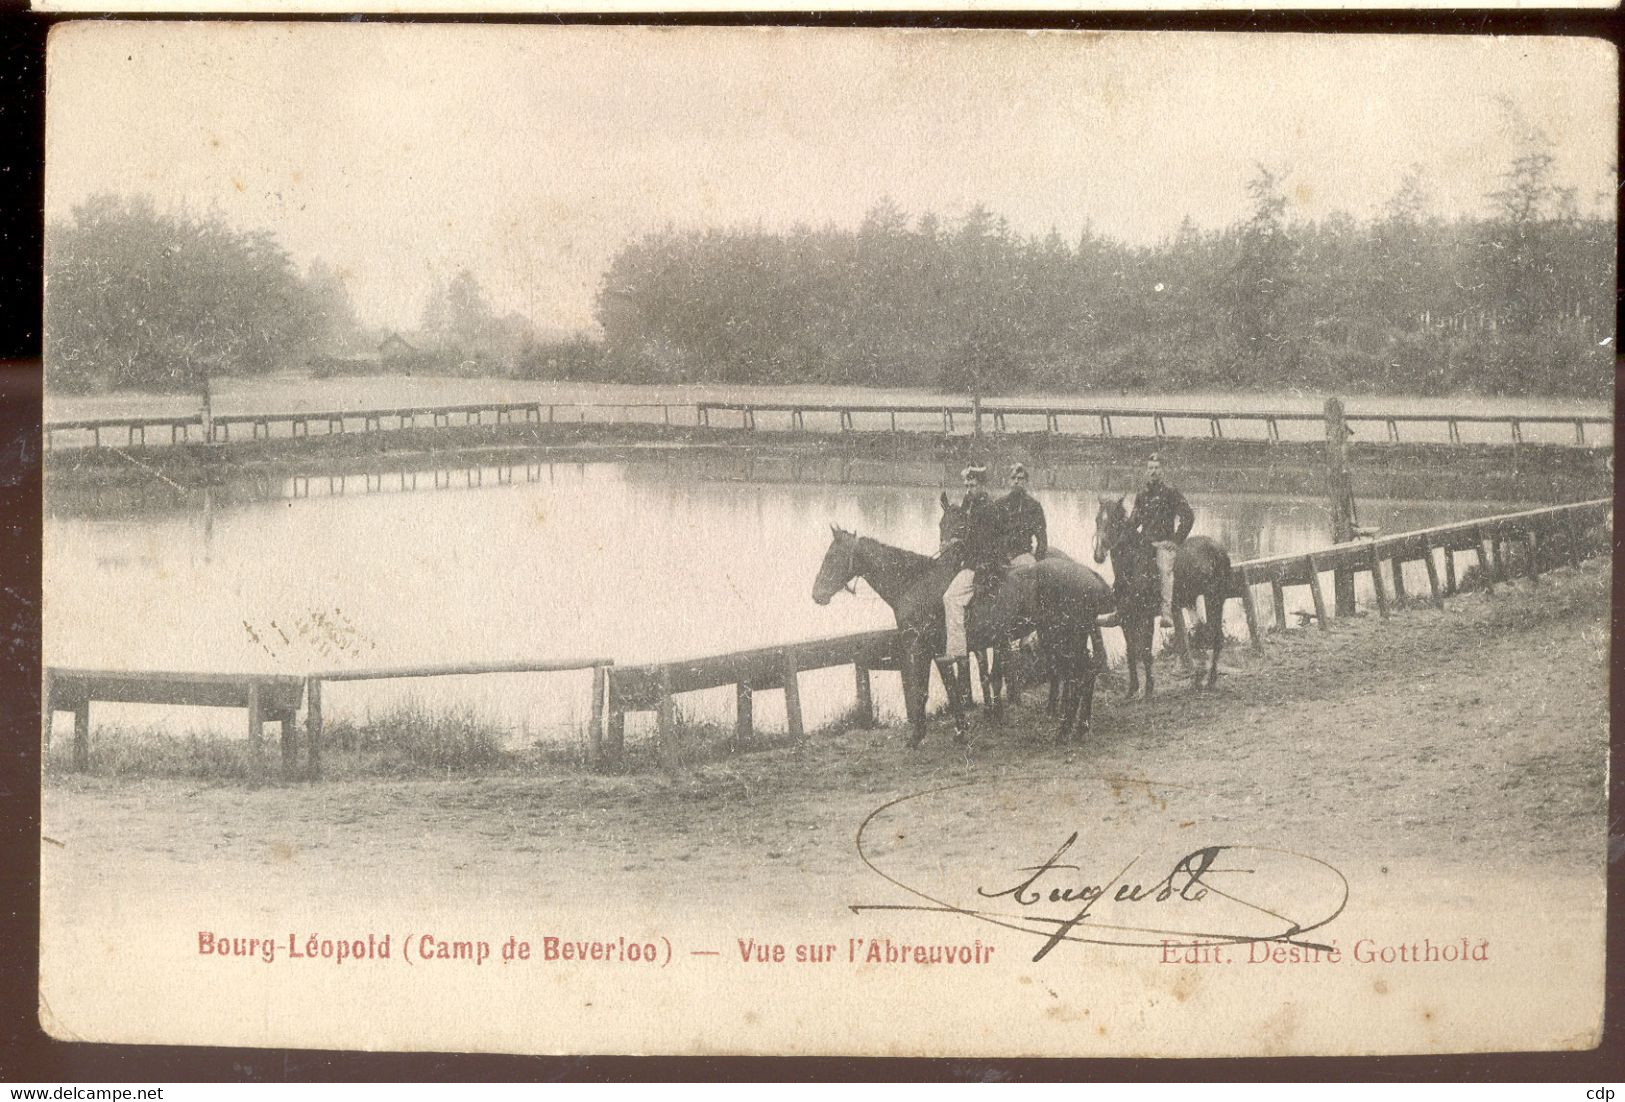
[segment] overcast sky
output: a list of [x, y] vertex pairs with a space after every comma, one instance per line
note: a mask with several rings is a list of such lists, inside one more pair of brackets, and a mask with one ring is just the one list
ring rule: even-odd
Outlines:
[[414, 328], [432, 280], [472, 268], [497, 304], [550, 326], [588, 326], [603, 269], [626, 238], [665, 227], [853, 225], [884, 195], [913, 216], [928, 210], [952, 217], [980, 201], [1024, 233], [1095, 231], [1143, 244], [1171, 233], [1187, 213], [1203, 226], [1225, 225], [1246, 213], [1245, 184], [1258, 161], [1286, 171], [1296, 216], [1370, 215], [1396, 190], [1408, 165], [1421, 164], [1439, 214], [1480, 213], [1517, 146], [1505, 104], [1552, 138], [1560, 176], [1591, 210], [1613, 186], [1618, 84], [1612, 47], [1592, 40], [758, 29], [593, 28], [79, 22], [53, 30], [48, 75], [47, 217], [63, 217], [94, 192], [147, 193], [164, 209], [217, 210], [237, 226], [270, 228], [302, 265], [319, 255], [343, 271], [363, 322]]

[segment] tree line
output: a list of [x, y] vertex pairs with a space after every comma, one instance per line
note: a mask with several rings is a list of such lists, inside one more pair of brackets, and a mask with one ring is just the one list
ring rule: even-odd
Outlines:
[[68, 390], [120, 388], [191, 389], [209, 375], [262, 373], [323, 349], [342, 348], [356, 329], [353, 310], [341, 277], [318, 260], [302, 273], [270, 232], [236, 230], [218, 217], [159, 213], [145, 197], [98, 195], [77, 207], [69, 221], [46, 226], [45, 371], [48, 384]]
[[359, 324], [342, 275], [318, 259], [301, 271], [272, 233], [234, 229], [218, 217], [158, 212], [145, 197], [96, 196], [47, 229], [46, 370], [49, 386], [64, 389], [196, 389], [205, 378], [305, 367], [321, 374], [383, 370], [633, 382], [814, 383], [984, 392], [1234, 389], [1604, 396], [1612, 392], [1616, 228], [1611, 217], [1581, 214], [1573, 193], [1556, 185], [1553, 158], [1532, 142], [1507, 167], [1482, 216], [1444, 218], [1431, 211], [1425, 178], [1414, 169], [1375, 218], [1294, 218], [1282, 175], [1261, 167], [1248, 184], [1249, 216], [1223, 229], [1200, 229], [1189, 219], [1155, 246], [1131, 246], [1098, 234], [1022, 236], [984, 206], [955, 219], [905, 213], [883, 200], [854, 228], [724, 229], [655, 232], [625, 244], [607, 268], [595, 306], [602, 336], [548, 337], [518, 313], [497, 314], [473, 271], [434, 284], [404, 352], [379, 361], [381, 332]]
[[883, 201], [854, 229], [668, 231], [645, 236], [624, 247], [609, 266], [596, 304], [604, 342], [600, 377], [668, 382], [805, 383], [923, 387], [982, 392], [1290, 388], [1432, 394], [1448, 393], [1606, 395], [1612, 391], [1615, 233], [1613, 219], [1579, 214], [1573, 193], [1554, 184], [1552, 156], [1532, 146], [1510, 164], [1483, 217], [1444, 218], [1430, 212], [1425, 179], [1414, 169], [1376, 218], [1293, 219], [1281, 175], [1261, 166], [1248, 185], [1250, 216], [1221, 230], [1199, 230], [1189, 218], [1168, 239], [1147, 248], [1127, 245], [1086, 230], [1077, 240], [1016, 235], [1003, 218], [980, 206], [952, 222], [930, 213], [913, 218]]

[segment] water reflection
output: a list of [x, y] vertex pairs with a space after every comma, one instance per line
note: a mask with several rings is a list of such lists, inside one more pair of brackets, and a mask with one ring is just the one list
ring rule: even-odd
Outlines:
[[[607, 656], [621, 663], [670, 659], [891, 626], [890, 610], [865, 586], [823, 608], [810, 601], [811, 584], [834, 523], [896, 545], [929, 552], [937, 544], [938, 489], [958, 480], [949, 464], [720, 456], [654, 463], [532, 463], [268, 479], [247, 492], [226, 485], [141, 510], [66, 508], [53, 496], [45, 525], [44, 652], [49, 665], [166, 670], [293, 672], [399, 665]], [[516, 676], [337, 686], [327, 705], [340, 718], [411, 697], [435, 705], [468, 704], [502, 715], [519, 732], [575, 730], [587, 717], [583, 678]], [[1236, 560], [1308, 550], [1328, 544], [1326, 508], [1313, 497], [1189, 488], [1199, 532], [1224, 542]], [[1038, 468], [1034, 495], [1048, 512], [1052, 544], [1086, 559], [1098, 495], [1133, 492], [1133, 469]], [[1361, 522], [1397, 531], [1515, 509], [1518, 502], [1364, 500]], [[851, 704], [850, 672], [808, 676], [803, 700], [813, 725]], [[764, 727], [783, 719], [777, 693], [764, 693], [758, 711]], [[686, 706], [731, 715], [731, 695]], [[896, 710], [895, 691], [886, 677], [877, 684], [881, 709]], [[1230, 634], [1243, 634], [1240, 603], [1227, 610]], [[172, 720], [187, 729], [204, 725], [196, 712]]]

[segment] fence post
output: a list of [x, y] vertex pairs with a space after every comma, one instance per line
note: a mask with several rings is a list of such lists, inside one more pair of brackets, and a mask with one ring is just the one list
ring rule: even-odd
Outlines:
[[1376, 545], [1374, 542], [1370, 548], [1369, 556], [1370, 568], [1376, 600], [1381, 618], [1385, 620], [1389, 618], [1389, 605], [1385, 583], [1381, 574], [1381, 562]]
[[297, 778], [297, 734], [296, 711], [292, 709], [278, 711], [277, 716], [281, 729], [281, 738], [284, 778], [292, 780]]
[[[1347, 464], [1347, 443], [1348, 431], [1341, 400], [1333, 396], [1327, 399], [1324, 406], [1326, 445], [1326, 485], [1330, 500], [1332, 536], [1335, 545], [1353, 540], [1356, 520], [1351, 478]], [[1354, 571], [1341, 565], [1334, 572], [1334, 595], [1336, 614], [1341, 617], [1354, 615], [1355, 609]]]
[[670, 772], [676, 772], [679, 763], [675, 719], [675, 706], [672, 691], [671, 666], [663, 665], [660, 671], [660, 695], [657, 710], [657, 749], [664, 767]]
[[263, 729], [263, 718], [259, 683], [250, 680], [247, 693], [248, 733], [252, 759], [251, 767], [255, 776], [262, 775], [264, 766]]
[[[1436, 608], [1443, 609], [1443, 602], [1441, 592], [1439, 574], [1433, 555], [1433, 549], [1429, 547], [1424, 557], [1424, 561], [1428, 578], [1431, 600]], [[1449, 555], [1448, 549], [1445, 555]]]
[[603, 762], [603, 727], [607, 670], [602, 666], [594, 666], [593, 671], [589, 734], [589, 762], [592, 769], [601, 769]]
[[320, 757], [324, 723], [321, 679], [309, 679], [307, 687], [307, 720], [306, 725], [308, 768], [310, 780], [320, 779], [321, 771]]
[[1263, 645], [1255, 599], [1252, 586], [1251, 571], [1243, 565], [1241, 596], [1252, 649], [1256, 651], [1263, 651]]
[[1318, 624], [1322, 631], [1329, 631], [1328, 616], [1327, 608], [1319, 574], [1312, 556], [1306, 556], [1308, 571], [1309, 584]]
[[792, 739], [800, 741], [804, 736], [804, 729], [795, 652], [793, 648], [784, 648], [781, 658], [782, 681], [785, 697], [785, 703], [788, 731]]
[[1480, 572], [1486, 592], [1493, 595], [1495, 579], [1489, 558], [1485, 548], [1484, 536], [1481, 530], [1475, 527], [1474, 531], [1476, 556]]
[[90, 700], [87, 696], [75, 703], [74, 718], [73, 767], [76, 772], [88, 772], [90, 765]]
[[741, 681], [736, 684], [736, 713], [735, 738], [736, 748], [745, 739], [753, 735], [754, 731], [753, 720], [753, 690], [749, 682]]
[[855, 671], [856, 707], [860, 726], [865, 729], [872, 728], [875, 724], [875, 718], [872, 697], [871, 672], [867, 666], [857, 662], [854, 667]]
[[605, 743], [605, 766], [620, 764], [624, 749], [625, 715], [619, 704], [615, 673], [611, 669], [606, 671], [606, 690], [608, 719]]

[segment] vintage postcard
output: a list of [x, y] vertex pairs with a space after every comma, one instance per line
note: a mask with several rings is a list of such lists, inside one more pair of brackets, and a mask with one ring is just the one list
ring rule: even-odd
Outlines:
[[1574, 1050], [1599, 1043], [1603, 1003], [1612, 511], [1617, 75], [1613, 47], [1590, 39], [812, 29], [97, 22], [58, 26], [48, 54], [40, 1023], [57, 1039], [448, 1052], [1187, 1057]]

